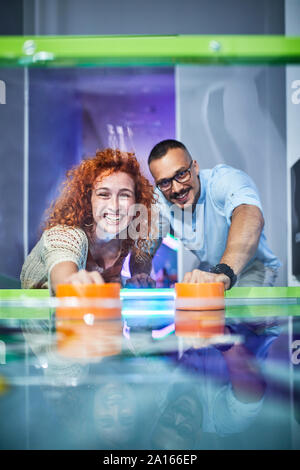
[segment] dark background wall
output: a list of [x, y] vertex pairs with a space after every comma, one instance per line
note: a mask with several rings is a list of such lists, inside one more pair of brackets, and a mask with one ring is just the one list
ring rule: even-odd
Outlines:
[[0, 176], [0, 289], [2, 287], [1, 282], [1, 274], [5, 274], [17, 278], [19, 273], [20, 265], [23, 260], [23, 109], [23, 101], [24, 71], [21, 69], [10, 70], [6, 69], [0, 69], [0, 79], [6, 83], [6, 104], [0, 105], [0, 161], [1, 165]]
[[24, 9], [23, 0], [15, 0], [3, 1], [0, 2], [0, 35], [23, 35], [24, 15]]
[[[23, 127], [24, 73], [22, 69], [16, 70], [0, 69], [0, 79], [6, 84], [6, 103], [0, 105], [0, 162], [1, 166], [0, 179], [0, 288], [11, 287], [18, 287], [18, 278], [20, 265], [23, 261]], [[0, 35], [22, 35], [24, 20], [23, 0], [0, 1]]]
[[165, 0], [153, 0], [149, 1], [133, 0], [34, 0], [25, 0], [25, 34], [78, 34], [84, 35], [153, 34], [284, 34], [284, 0], [279, 0]]

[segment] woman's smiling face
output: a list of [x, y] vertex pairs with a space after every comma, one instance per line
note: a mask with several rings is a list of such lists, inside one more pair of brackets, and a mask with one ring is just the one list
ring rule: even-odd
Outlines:
[[119, 171], [106, 175], [102, 175], [96, 178], [92, 192], [91, 201], [93, 217], [97, 236], [101, 239], [101, 234], [107, 233], [112, 234], [117, 234], [126, 229], [133, 218], [133, 215], [130, 215], [130, 209], [135, 203], [135, 184], [133, 179], [129, 174]]

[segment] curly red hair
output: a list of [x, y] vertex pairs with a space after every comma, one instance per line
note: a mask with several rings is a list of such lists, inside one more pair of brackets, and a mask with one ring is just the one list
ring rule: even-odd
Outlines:
[[124, 240], [124, 245], [128, 250], [134, 246], [138, 256], [143, 256], [151, 244], [149, 236], [150, 231], [151, 209], [151, 205], [155, 203], [154, 192], [153, 187], [147, 179], [142, 175], [139, 164], [134, 153], [124, 152], [109, 148], [97, 151], [95, 156], [84, 160], [77, 166], [67, 172], [66, 179], [62, 185], [60, 196], [51, 205], [47, 212], [47, 219], [42, 230], [46, 230], [57, 225], [63, 225], [71, 227], [78, 227], [88, 233], [93, 221], [91, 198], [92, 191], [95, 180], [104, 173], [107, 176], [115, 172], [124, 172], [130, 175], [135, 183], [135, 194], [136, 204], [141, 204], [145, 206], [148, 212], [147, 231], [148, 238], [133, 240]]

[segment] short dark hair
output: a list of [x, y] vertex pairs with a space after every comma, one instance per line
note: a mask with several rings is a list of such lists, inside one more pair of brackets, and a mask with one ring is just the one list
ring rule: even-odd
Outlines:
[[189, 154], [188, 150], [187, 149], [184, 144], [176, 140], [172, 139], [168, 139], [160, 142], [153, 147], [148, 158], [148, 166], [154, 160], [158, 159], [162, 157], [167, 153], [169, 149], [180, 148], [184, 150]]

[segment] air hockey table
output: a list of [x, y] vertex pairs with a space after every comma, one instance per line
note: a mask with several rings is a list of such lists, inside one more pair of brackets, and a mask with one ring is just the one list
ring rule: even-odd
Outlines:
[[47, 290], [0, 290], [0, 449], [7, 449], [245, 449], [300, 449], [300, 288], [294, 287], [239, 287], [226, 292], [224, 308], [219, 310], [177, 311], [174, 289], [121, 289], [121, 302], [114, 315], [99, 315], [99, 305], [86, 305], [74, 315], [55, 297], [50, 297]]

